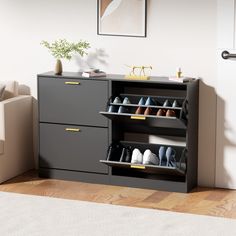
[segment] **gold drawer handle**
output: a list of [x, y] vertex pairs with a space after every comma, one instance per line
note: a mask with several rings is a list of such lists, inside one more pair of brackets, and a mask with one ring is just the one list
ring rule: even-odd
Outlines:
[[132, 116], [129, 118], [133, 119], [138, 120], [146, 120], [146, 117], [144, 116]]
[[80, 85], [80, 82], [76, 82], [68, 81], [64, 83], [67, 85]]
[[132, 165], [129, 167], [133, 168], [138, 169], [145, 169], [145, 166], [137, 165]]
[[80, 129], [76, 128], [67, 128], [64, 130], [71, 132], [80, 132]]

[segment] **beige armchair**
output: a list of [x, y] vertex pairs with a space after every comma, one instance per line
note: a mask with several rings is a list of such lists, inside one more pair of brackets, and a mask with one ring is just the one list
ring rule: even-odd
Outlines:
[[[14, 82], [9, 82], [7, 85], [4, 97], [4, 100], [0, 102], [0, 183], [12, 178], [26, 171], [34, 168], [33, 147], [32, 122], [32, 104], [33, 100], [32, 96], [28, 95], [20, 95], [25, 92], [19, 91], [18, 83]], [[27, 94], [28, 92], [24, 93]]]

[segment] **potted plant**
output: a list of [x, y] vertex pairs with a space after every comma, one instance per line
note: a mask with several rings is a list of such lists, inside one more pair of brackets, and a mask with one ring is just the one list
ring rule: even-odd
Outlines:
[[64, 59], [71, 60], [73, 52], [74, 53], [78, 53], [83, 57], [86, 53], [87, 55], [86, 49], [90, 48], [90, 44], [86, 41], [81, 40], [75, 43], [71, 42], [69, 42], [65, 39], [60, 39], [50, 43], [46, 41], [42, 41], [41, 44], [47, 48], [48, 48], [53, 57], [58, 61], [56, 61], [55, 74], [57, 75], [61, 75], [63, 70], [62, 68], [62, 64], [61, 59]]

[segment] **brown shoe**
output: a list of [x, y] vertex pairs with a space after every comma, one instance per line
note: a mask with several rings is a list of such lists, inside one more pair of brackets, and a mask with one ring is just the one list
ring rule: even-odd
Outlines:
[[166, 115], [168, 117], [176, 117], [176, 114], [174, 110], [167, 110]]
[[159, 116], [166, 116], [166, 110], [162, 109], [160, 109], [158, 110], [156, 115]]
[[140, 115], [142, 115], [144, 112], [144, 108], [142, 107], [138, 107], [136, 111], [135, 110], [135, 114]]
[[144, 113], [144, 115], [151, 115], [152, 111], [153, 110], [149, 107], [147, 107]]

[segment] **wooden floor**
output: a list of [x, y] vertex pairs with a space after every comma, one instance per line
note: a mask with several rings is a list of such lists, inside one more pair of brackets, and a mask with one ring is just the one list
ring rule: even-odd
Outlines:
[[54, 197], [59, 198], [79, 200], [128, 206], [159, 209], [187, 213], [226, 217], [229, 218], [236, 218], [236, 191], [219, 189], [199, 188], [195, 189], [192, 193], [185, 194], [179, 193], [174, 193], [123, 187], [93, 184], [89, 184], [80, 182], [76, 182], [37, 178], [37, 171], [31, 171], [0, 185], [0, 191], [11, 192], [34, 195]]

